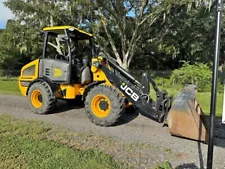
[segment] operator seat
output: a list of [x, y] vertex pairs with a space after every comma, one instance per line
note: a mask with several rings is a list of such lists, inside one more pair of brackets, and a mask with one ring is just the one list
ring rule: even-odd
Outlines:
[[86, 46], [79, 50], [74, 50], [78, 48], [73, 48], [72, 51], [73, 55], [72, 53], [72, 78], [77, 82], [81, 83], [82, 85], [86, 85], [92, 82], [92, 76], [89, 56], [90, 54], [90, 48]]
[[81, 83], [82, 85], [86, 85], [92, 82], [92, 75], [90, 67], [90, 60], [87, 58], [83, 58], [82, 61], [83, 67], [82, 65], [81, 72]]

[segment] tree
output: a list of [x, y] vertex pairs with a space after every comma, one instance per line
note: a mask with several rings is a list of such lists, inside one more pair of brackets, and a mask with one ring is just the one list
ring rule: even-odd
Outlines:
[[15, 22], [10, 20], [7, 23], [6, 29], [1, 32], [0, 35], [0, 53], [1, 51], [0, 60], [0, 68], [9, 70], [21, 68], [21, 67], [24, 62], [24, 60], [29, 60], [29, 58], [21, 52], [19, 47], [18, 46], [20, 39], [18, 36], [16, 36], [15, 32], [18, 32], [17, 28], [14, 26]]
[[[195, 6], [200, 5], [196, 2], [204, 2], [197, 0], [194, 4], [192, 0], [160, 0], [156, 1], [152, 0], [103, 0], [105, 1], [98, 0], [94, 1], [90, 0], [78, 0], [74, 1], [70, 0], [51, 0], [47, 1], [43, 0], [7, 0], [5, 4], [8, 7], [12, 10], [16, 17], [15, 26], [20, 33], [13, 33], [20, 38], [20, 40], [17, 45], [19, 49], [33, 58], [39, 57], [41, 53], [42, 39], [39, 34], [39, 32], [43, 27], [57, 25], [74, 25], [83, 29], [93, 32], [95, 35], [97, 43], [105, 54], [116, 59], [118, 63], [126, 69], [130, 66], [132, 60], [136, 57], [140, 57], [139, 54], [144, 54], [144, 58], [149, 56], [142, 52], [146, 46], [145, 44], [151, 44], [155, 51], [160, 51], [160, 46], [164, 46], [161, 50], [161, 54], [164, 53], [164, 58], [172, 53], [168, 52], [168, 47], [172, 49], [175, 47], [175, 51], [179, 50], [177, 44], [167, 45], [173, 41], [169, 40], [162, 44], [162, 40], [167, 39], [172, 32], [177, 31], [170, 27], [158, 23], [163, 22], [163, 23], [173, 25], [169, 22], [176, 19], [169, 16], [170, 13], [175, 13], [174, 6], [178, 7], [185, 6], [189, 9], [191, 9]], [[166, 27], [169, 31], [165, 33], [158, 25]], [[155, 38], [154, 43], [150, 42], [152, 38], [146, 39], [147, 35]], [[210, 7], [210, 1], [205, 0], [204, 3]], [[160, 36], [160, 33], [164, 33], [166, 36]], [[180, 15], [177, 19], [183, 19]]]
[[[96, 24], [96, 17], [99, 24], [95, 27], [94, 31], [98, 36], [97, 40], [99, 44], [101, 44], [102, 49], [106, 55], [115, 57], [117, 61], [120, 65], [127, 70], [135, 54], [142, 47], [144, 42], [140, 43], [140, 39], [145, 39], [146, 34], [149, 34], [153, 28], [155, 31], [155, 26], [158, 20], [159, 21], [165, 20], [165, 16], [170, 13], [174, 6], [180, 7], [181, 6], [187, 6], [187, 11], [191, 9], [195, 6], [199, 6], [199, 1], [194, 2], [189, 0], [164, 0], [160, 1], [144, 0], [138, 0], [140, 1], [132, 0], [108, 0], [104, 1], [99, 0], [92, 2], [94, 14], [93, 13], [95, 19], [94, 21]], [[211, 6], [210, 1], [204, 1], [204, 4], [209, 7]]]
[[194, 5], [190, 8], [186, 3], [182, 4], [176, 3], [171, 6], [169, 11], [166, 13], [165, 17], [161, 17], [152, 25], [152, 29], [147, 30], [149, 25], [145, 24], [141, 31], [146, 35], [140, 39], [139, 44], [137, 44], [138, 48], [134, 54], [139, 57], [134, 57], [131, 64], [132, 69], [141, 69], [138, 65], [142, 64], [142, 69], [159, 69], [163, 70], [170, 69], [174, 69], [180, 67], [185, 61], [193, 63], [210, 63], [212, 60], [213, 44], [215, 24], [215, 10], [214, 6], [206, 7], [207, 6]]

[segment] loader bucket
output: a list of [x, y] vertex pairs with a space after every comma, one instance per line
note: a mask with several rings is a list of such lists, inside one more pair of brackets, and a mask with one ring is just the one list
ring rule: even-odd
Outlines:
[[167, 118], [168, 128], [169, 126], [169, 131], [172, 135], [176, 136], [204, 142], [206, 142], [207, 138], [207, 133], [205, 125], [204, 115], [200, 106], [195, 98], [196, 92], [197, 94], [196, 86], [192, 85], [186, 85], [183, 91], [180, 92], [176, 97], [174, 101], [174, 103], [169, 111]]

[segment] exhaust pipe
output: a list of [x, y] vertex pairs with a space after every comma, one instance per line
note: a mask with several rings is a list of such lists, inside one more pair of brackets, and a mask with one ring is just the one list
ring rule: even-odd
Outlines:
[[180, 92], [176, 97], [174, 101], [174, 103], [168, 113], [167, 120], [167, 122], [171, 135], [185, 138], [198, 141], [206, 142], [207, 140], [207, 136], [206, 125], [203, 112], [200, 106], [195, 97], [195, 96], [197, 92], [197, 87], [194, 85], [186, 85], [183, 91]]

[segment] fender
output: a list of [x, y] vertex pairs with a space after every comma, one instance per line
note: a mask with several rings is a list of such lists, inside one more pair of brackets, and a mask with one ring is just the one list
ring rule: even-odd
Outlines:
[[51, 95], [54, 96], [54, 92], [58, 90], [59, 88], [60, 87], [49, 79], [50, 78], [44, 77], [40, 77], [36, 79], [30, 83], [27, 90], [26, 95], [28, 95], [29, 88], [35, 83], [38, 82], [46, 82], [51, 89]]
[[87, 86], [82, 96], [82, 98], [83, 102], [85, 98], [88, 93], [91, 89], [92, 88], [95, 86], [96, 86], [105, 82], [106, 81], [96, 81], [92, 83]]

